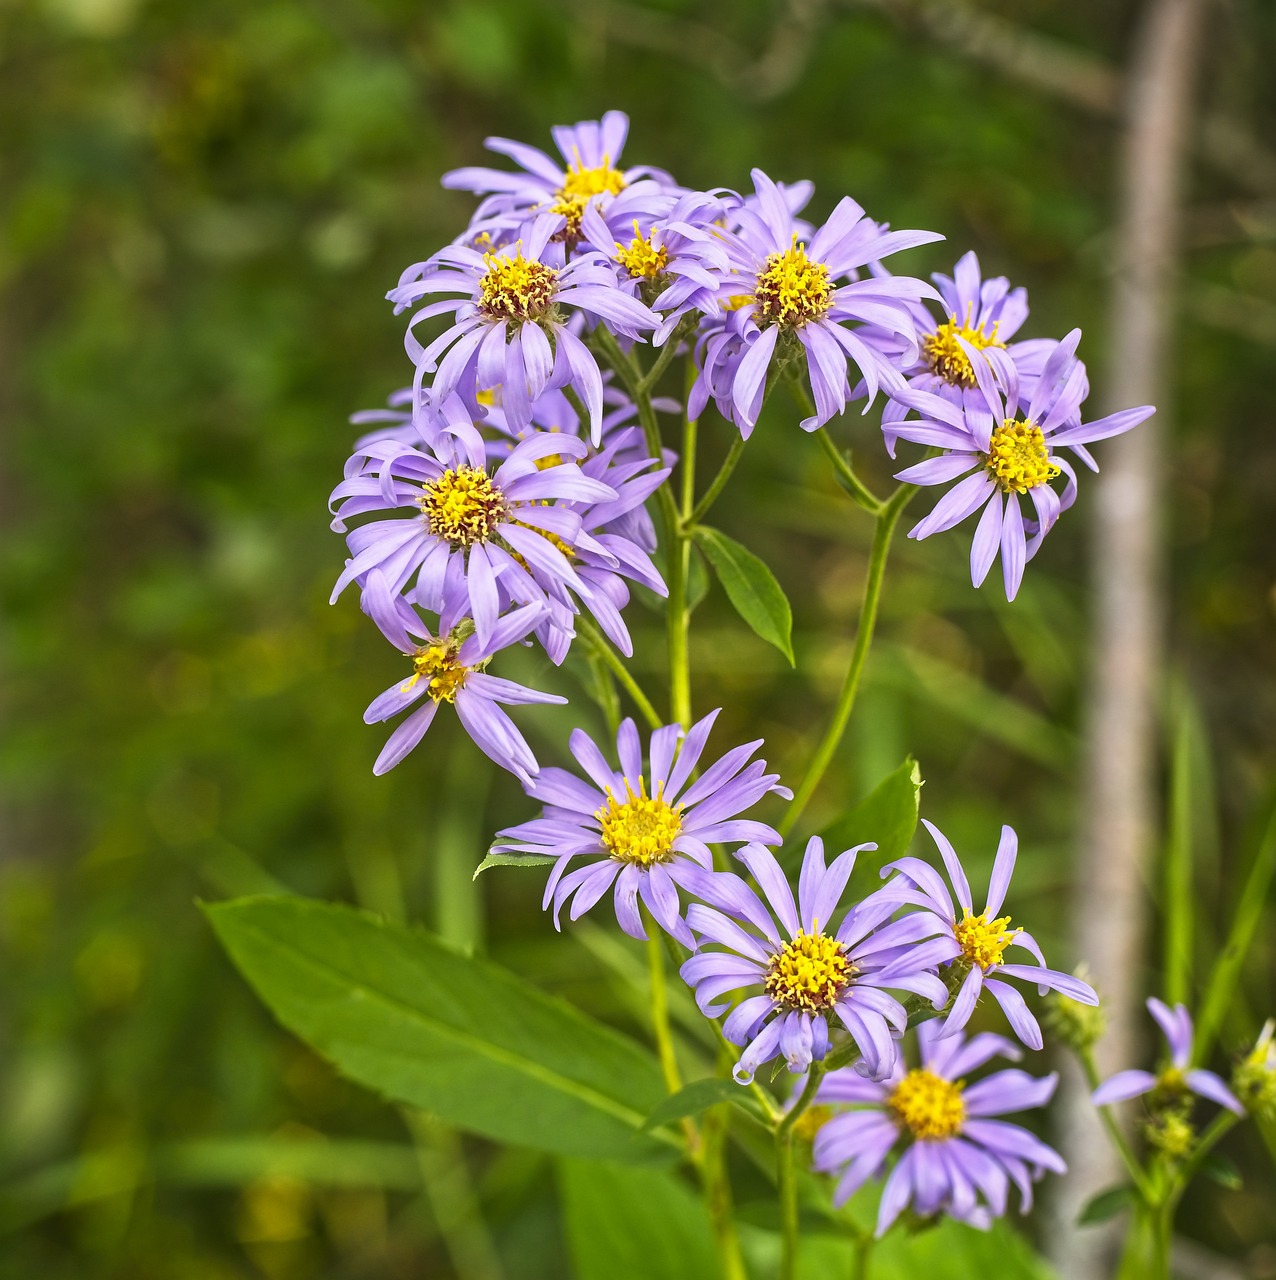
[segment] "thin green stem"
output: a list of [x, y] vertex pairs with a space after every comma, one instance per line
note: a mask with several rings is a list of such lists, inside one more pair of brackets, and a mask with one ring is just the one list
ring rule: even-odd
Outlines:
[[782, 1251], [779, 1280], [796, 1280], [800, 1232], [799, 1209], [793, 1129], [780, 1127], [776, 1133], [776, 1162], [778, 1193], [780, 1203], [782, 1238]]
[[648, 936], [647, 945], [650, 986], [650, 999], [653, 1029], [667, 1093], [674, 1094], [682, 1088], [682, 1080], [677, 1061], [668, 1009], [667, 989], [664, 964], [664, 952], [660, 929], [649, 917], [645, 921]]
[[[1097, 1109], [1110, 1141], [1120, 1157], [1134, 1185], [1145, 1204], [1151, 1204], [1156, 1198], [1146, 1173], [1121, 1129], [1110, 1107], [1102, 1106]], [[1092, 1049], [1079, 1050], [1078, 1056], [1090, 1090], [1098, 1088], [1100, 1080]]]
[[871, 514], [875, 516], [879, 515], [883, 504], [858, 477], [849, 461], [836, 446], [825, 428], [821, 428], [815, 434], [830, 460], [838, 477], [857, 503]]
[[590, 645], [595, 653], [605, 664], [632, 699], [640, 713], [652, 729], [659, 728], [664, 723], [650, 700], [605, 637], [592, 621], [582, 616], [578, 616], [576, 622], [577, 629]]
[[1223, 1109], [1203, 1132], [1191, 1156], [1176, 1173], [1174, 1180], [1166, 1196], [1166, 1201], [1171, 1218], [1188, 1186], [1200, 1170], [1209, 1154], [1217, 1144], [1241, 1120], [1236, 1114]]
[[669, 336], [655, 361], [638, 383], [638, 391], [643, 392], [649, 392], [654, 389], [661, 375], [676, 356], [681, 343], [681, 338], [675, 333]]
[[735, 1226], [732, 1190], [726, 1162], [727, 1108], [724, 1103], [707, 1111], [702, 1121], [703, 1157], [699, 1165], [701, 1182], [718, 1256], [720, 1280], [747, 1280], [747, 1274]]
[[863, 598], [850, 664], [829, 725], [780, 825], [781, 834], [791, 831], [823, 777], [839, 746], [848, 724], [873, 638], [888, 552], [900, 516], [916, 490], [915, 486], [902, 483], [881, 507], [877, 516]]
[[876, 1241], [870, 1233], [855, 1237], [851, 1273], [851, 1280], [869, 1280], [872, 1254]]
[[[686, 528], [686, 518], [692, 508], [694, 493], [698, 422], [688, 417], [684, 409], [681, 465], [681, 519], [674, 525], [674, 534], [668, 549], [668, 595], [666, 619], [670, 688], [671, 722], [690, 727], [692, 713], [690, 684], [689, 633], [690, 618], [687, 597], [691, 553], [690, 538]], [[688, 368], [688, 390], [692, 371]]]
[[683, 519], [683, 530], [689, 532], [702, 521], [727, 484], [743, 453], [747, 442], [740, 436], [736, 436], [718, 472], [703, 496]]
[[821, 1078], [825, 1073], [824, 1064], [814, 1062], [808, 1072], [804, 1087], [794, 1104], [787, 1110], [777, 1125], [777, 1133], [791, 1131], [814, 1100]]

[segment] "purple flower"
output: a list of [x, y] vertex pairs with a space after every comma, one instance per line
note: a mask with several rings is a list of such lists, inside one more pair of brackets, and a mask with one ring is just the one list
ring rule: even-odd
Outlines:
[[[592, 739], [579, 728], [572, 733], [569, 747], [589, 781], [560, 768], [546, 768], [524, 789], [544, 805], [540, 818], [500, 832], [494, 849], [547, 855], [557, 859], [546, 886], [543, 907], [553, 904], [556, 928], [561, 907], [570, 898], [573, 921], [590, 909], [613, 884], [616, 916], [623, 931], [638, 939], [646, 936], [638, 906], [640, 899], [662, 928], [690, 948], [695, 942], [680, 914], [679, 887], [698, 894], [713, 865], [709, 845], [756, 841], [779, 844], [780, 835], [767, 825], [737, 817], [771, 791], [791, 797], [761, 760], [749, 762], [761, 740], [732, 749], [692, 781], [718, 710], [695, 723], [684, 737], [681, 725], [664, 726], [651, 734], [646, 769], [639, 735], [632, 719], [623, 721], [616, 741], [620, 770], [614, 769]], [[569, 871], [576, 858], [589, 860]]]
[[914, 320], [906, 304], [936, 293], [928, 284], [906, 277], [855, 279], [839, 288], [834, 282], [883, 257], [943, 237], [924, 231], [889, 232], [872, 222], [852, 199], [844, 198], [808, 244], [799, 242], [792, 212], [774, 183], [761, 170], [753, 170], [758, 212], [747, 206], [735, 210], [739, 233], [721, 233], [734, 271], [725, 285], [727, 313], [702, 331], [698, 347], [701, 373], [691, 397], [691, 416], [697, 416], [710, 396], [746, 438], [754, 427], [763, 401], [768, 372], [777, 356], [804, 355], [817, 412], [800, 425], [811, 431], [845, 409], [849, 393], [847, 357], [859, 367], [873, 397], [880, 383], [902, 384], [892, 364], [848, 327], [845, 322], [873, 323], [899, 335], [908, 349], [916, 350]]
[[1208, 1099], [1240, 1115], [1245, 1115], [1245, 1108], [1218, 1075], [1206, 1070], [1192, 1068], [1193, 1024], [1187, 1009], [1181, 1004], [1170, 1007], [1155, 997], [1147, 999], [1147, 1008], [1165, 1035], [1170, 1052], [1170, 1064], [1157, 1074], [1141, 1070], [1125, 1070], [1118, 1072], [1100, 1085], [1092, 1094], [1092, 1102], [1104, 1106], [1157, 1091], [1166, 1099], [1182, 1100], [1189, 1093]]
[[446, 412], [452, 415], [431, 445], [415, 448], [388, 438], [370, 442], [347, 463], [345, 480], [332, 492], [337, 514], [332, 526], [340, 531], [349, 517], [388, 510], [409, 513], [364, 524], [347, 535], [351, 556], [333, 591], [334, 600], [351, 581], [364, 581], [374, 568], [386, 575], [392, 591], [402, 591], [415, 574], [415, 602], [433, 612], [442, 612], [444, 586], [450, 572], [460, 572], [480, 645], [489, 647], [499, 615], [509, 602], [546, 603], [564, 590], [587, 591], [566, 554], [583, 545], [608, 560], [608, 551], [581, 530], [581, 516], [567, 504], [612, 501], [618, 496], [614, 489], [583, 474], [573, 461], [540, 467], [546, 458], [579, 457], [587, 453], [587, 443], [575, 437], [542, 433], [519, 443], [491, 475], [483, 439], [453, 397]]
[[[531, 405], [547, 389], [573, 385], [588, 408], [595, 444], [601, 435], [602, 379], [596, 360], [567, 322], [564, 309], [574, 310], [580, 318], [603, 322], [619, 334], [634, 339], [660, 325], [660, 316], [620, 289], [608, 260], [596, 252], [583, 253], [564, 266], [562, 246], [549, 243], [555, 219], [541, 216], [519, 242], [484, 254], [462, 245], [448, 246], [426, 261], [408, 268], [388, 296], [398, 313], [431, 294], [458, 293], [463, 297], [429, 303], [413, 313], [404, 342], [417, 370], [414, 386], [419, 388], [426, 373], [434, 373], [433, 394], [439, 400], [470, 383], [480, 391], [501, 386], [503, 411], [510, 427], [520, 431], [531, 423]], [[455, 322], [430, 344], [423, 346], [413, 332], [421, 321], [451, 311]]]
[[919, 993], [941, 1009], [948, 992], [929, 967], [916, 961], [914, 943], [930, 930], [919, 914], [885, 925], [898, 903], [877, 893], [848, 910], [838, 925], [842, 897], [858, 851], [877, 847], [868, 843], [842, 853], [826, 868], [822, 840], [813, 836], [804, 853], [797, 903], [776, 858], [759, 844], [749, 844], [737, 853], [763, 891], [765, 902], [738, 875], [718, 871], [696, 889], [705, 903], [690, 906], [686, 921], [700, 937], [700, 950], [681, 967], [682, 978], [695, 989], [696, 1002], [705, 1016], [716, 1017], [732, 1006], [715, 1002], [732, 992], [762, 988], [733, 1007], [722, 1028], [726, 1039], [744, 1049], [733, 1071], [737, 1081], [748, 1084], [761, 1064], [783, 1055], [791, 1072], [802, 1072], [824, 1057], [829, 1047], [829, 1018], [835, 1016], [852, 1036], [869, 1071], [880, 1079], [890, 1071], [897, 1057], [893, 1034], [902, 1035], [908, 1022], [905, 1009], [884, 987]]
[[[941, 853], [963, 915], [958, 919], [953, 899], [939, 874], [927, 863], [915, 857], [904, 857], [882, 868], [883, 877], [895, 872], [899, 878], [881, 891], [899, 902], [921, 906], [934, 924], [928, 955], [937, 964], [957, 962], [968, 968], [944, 1024], [944, 1034], [954, 1034], [967, 1024], [981, 993], [986, 990], [998, 1001], [1020, 1041], [1039, 1051], [1043, 1044], [1039, 1026], [1020, 993], [1003, 979], [1014, 978], [1036, 983], [1041, 995], [1051, 988], [1083, 1004], [1098, 1005], [1098, 997], [1088, 985], [1074, 977], [1045, 967], [1045, 961], [1037, 942], [1023, 929], [1011, 927], [1011, 916], [996, 918], [1008, 890], [1017, 855], [1017, 836], [1012, 828], [1003, 825], [984, 910], [975, 915], [969, 882], [951, 843], [930, 821], [922, 820]], [[1022, 947], [1036, 957], [1037, 964], [1004, 963], [1003, 954], [1011, 946]]]
[[[943, 449], [943, 454], [902, 470], [896, 478], [921, 485], [945, 484], [964, 476], [908, 534], [918, 540], [951, 528], [983, 507], [971, 548], [971, 574], [974, 585], [979, 587], [1000, 553], [1007, 599], [1015, 599], [1025, 567], [1061, 513], [1076, 501], [1076, 473], [1058, 449], [1073, 448], [1131, 430], [1155, 411], [1151, 406], [1123, 410], [1087, 424], [1079, 421], [1079, 406], [1089, 387], [1084, 368], [1074, 355], [1081, 331], [1074, 330], [1048, 355], [1029, 395], [1015, 377], [1010, 375], [1004, 398], [986, 354], [958, 336], [955, 340], [968, 359], [978, 388], [959, 405], [926, 391], [898, 391], [896, 398], [918, 412], [921, 418], [893, 422], [890, 429], [900, 438]], [[1056, 493], [1049, 483], [1061, 474], [1068, 477], [1063, 494]], [[1031, 515], [1022, 514], [1020, 497], [1030, 498]], [[1094, 464], [1082, 449], [1083, 461]]]
[[441, 182], [445, 188], [472, 191], [486, 196], [474, 214], [467, 234], [524, 230], [536, 216], [553, 215], [556, 236], [572, 244], [580, 237], [582, 216], [589, 207], [604, 209], [622, 193], [655, 201], [677, 192], [671, 177], [663, 171], [644, 166], [622, 170], [618, 167], [629, 129], [628, 116], [618, 111], [609, 111], [600, 120], [552, 128], [552, 136], [562, 158], [559, 162], [533, 146], [495, 136], [484, 141], [487, 149], [509, 157], [521, 166], [522, 172], [469, 166], [446, 174]]
[[468, 630], [454, 608], [446, 608], [436, 636], [430, 633], [408, 603], [393, 593], [383, 573], [371, 572], [361, 602], [389, 641], [412, 659], [413, 674], [376, 698], [364, 713], [365, 724], [380, 723], [421, 702], [391, 734], [374, 765], [374, 774], [383, 775], [400, 762], [422, 739], [442, 703], [450, 703], [468, 734], [485, 754], [526, 783], [540, 768], [526, 741], [499, 704], [566, 703], [565, 697], [542, 693], [486, 673], [486, 666], [496, 651], [523, 640], [538, 623], [545, 608], [535, 605], [516, 610], [497, 621], [486, 644]]
[[941, 1212], [983, 1230], [1006, 1212], [1010, 1182], [1018, 1188], [1023, 1213], [1032, 1206], [1032, 1183], [1046, 1171], [1066, 1172], [1060, 1155], [1025, 1129], [994, 1117], [1044, 1106], [1055, 1090], [1057, 1075], [1037, 1078], [1017, 1069], [1000, 1070], [969, 1086], [964, 1078], [994, 1057], [1018, 1058], [1010, 1041], [989, 1033], [942, 1038], [929, 1022], [917, 1027], [922, 1066], [911, 1070], [898, 1061], [889, 1079], [877, 1083], [848, 1068], [830, 1073], [821, 1083], [815, 1101], [824, 1104], [851, 1104], [856, 1109], [836, 1115], [821, 1127], [814, 1141], [814, 1168], [839, 1176], [833, 1200], [839, 1205], [883, 1169], [888, 1155], [902, 1142], [905, 1147], [884, 1185], [875, 1231], [880, 1238], [907, 1206], [924, 1218]]

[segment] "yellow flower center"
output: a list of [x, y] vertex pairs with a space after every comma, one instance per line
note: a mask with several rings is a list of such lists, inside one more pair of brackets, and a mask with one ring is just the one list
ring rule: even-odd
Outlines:
[[992, 433], [985, 465], [995, 481], [1004, 493], [1016, 492], [1022, 494], [1057, 477], [1061, 469], [1052, 462], [1041, 430], [1035, 423], [1016, 420], [1005, 420]]
[[526, 260], [519, 250], [513, 257], [488, 252], [483, 255], [486, 270], [479, 282], [480, 295], [478, 305], [480, 310], [491, 319], [506, 321], [538, 320], [544, 316], [552, 306], [558, 287], [558, 271], [536, 259]]
[[557, 238], [573, 241], [580, 237], [583, 213], [592, 197], [604, 194], [618, 195], [627, 185], [623, 173], [610, 167], [609, 158], [604, 156], [602, 165], [594, 168], [585, 168], [578, 156], [575, 162], [568, 166], [563, 184], [556, 193], [556, 198], [549, 210], [566, 218], [566, 226]]
[[668, 250], [664, 247], [656, 248], [652, 243], [650, 236], [643, 237], [639, 231], [639, 223], [635, 219], [633, 225], [635, 234], [628, 248], [616, 241], [618, 262], [627, 270], [631, 278], [653, 279], [662, 274], [668, 265]]
[[454, 546], [466, 546], [487, 540], [508, 514], [504, 496], [483, 470], [465, 464], [446, 470], [438, 480], [427, 482], [420, 502], [431, 533], [448, 541]]
[[797, 243], [796, 234], [791, 247], [783, 252], [769, 254], [758, 277], [753, 299], [758, 323], [780, 324], [790, 328], [797, 328], [822, 317], [831, 305], [833, 291], [827, 267], [808, 258], [804, 246]]
[[966, 1112], [962, 1096], [963, 1084], [946, 1080], [929, 1070], [915, 1069], [908, 1072], [891, 1093], [886, 1104], [915, 1138], [925, 1140], [946, 1140], [959, 1133], [964, 1123]]
[[994, 323], [989, 332], [971, 325], [971, 307], [968, 306], [964, 322], [959, 323], [954, 313], [951, 320], [939, 326], [935, 332], [922, 340], [922, 356], [935, 374], [951, 384], [972, 389], [976, 384], [975, 374], [968, 356], [956, 339], [961, 338], [977, 350], [984, 350], [991, 347], [1004, 348], [1006, 344], [997, 338], [998, 323]]
[[413, 658], [414, 674], [403, 687], [406, 692], [420, 679], [425, 679], [428, 685], [427, 692], [434, 702], [453, 702], [459, 689], [464, 685], [472, 669], [459, 663], [457, 655], [458, 647], [447, 641], [441, 641], [418, 650]]
[[784, 1008], [812, 1012], [830, 1008], [844, 991], [854, 972], [854, 966], [847, 957], [844, 946], [834, 938], [820, 932], [809, 933], [801, 931], [772, 958], [766, 975], [764, 987], [766, 994]]
[[670, 806], [663, 799], [663, 783], [654, 798], [646, 795], [644, 780], [640, 776], [638, 794], [634, 793], [627, 777], [625, 781], [627, 799], [619, 803], [609, 789], [607, 804], [596, 811], [595, 816], [601, 826], [601, 842], [614, 859], [646, 868], [654, 863], [670, 861], [674, 855], [672, 846], [681, 829], [681, 811], [679, 806]]
[[965, 918], [955, 925], [956, 939], [962, 950], [963, 957], [972, 965], [977, 965], [985, 971], [992, 966], [1002, 962], [1004, 952], [1021, 930], [1008, 928], [1012, 919], [1008, 916], [989, 921], [986, 912], [976, 916], [966, 912]]

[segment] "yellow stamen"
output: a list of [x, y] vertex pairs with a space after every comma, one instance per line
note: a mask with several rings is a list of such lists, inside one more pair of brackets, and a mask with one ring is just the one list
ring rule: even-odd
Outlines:
[[487, 271], [479, 280], [479, 309], [491, 319], [512, 321], [539, 320], [550, 310], [558, 289], [558, 271], [540, 261], [525, 259], [517, 249], [513, 257], [489, 252], [482, 257]]
[[563, 184], [556, 193], [556, 197], [549, 210], [566, 218], [566, 225], [558, 238], [573, 240], [580, 238], [582, 217], [592, 197], [604, 194], [618, 195], [627, 185], [623, 174], [610, 166], [609, 157], [604, 156], [602, 164], [594, 168], [585, 167], [577, 154], [575, 161], [567, 168]]
[[886, 1104], [915, 1138], [925, 1140], [943, 1140], [951, 1138], [961, 1131], [966, 1115], [961, 1082], [951, 1082], [926, 1069], [915, 1069], [908, 1072], [891, 1093]]
[[1055, 478], [1060, 474], [1060, 468], [1051, 461], [1043, 433], [1034, 422], [1007, 419], [993, 431], [985, 465], [1003, 492], [1025, 494], [1030, 490]]
[[615, 860], [648, 868], [654, 863], [670, 861], [674, 855], [672, 846], [681, 829], [681, 806], [671, 806], [663, 800], [663, 783], [653, 798], [646, 795], [644, 780], [640, 776], [638, 794], [634, 792], [629, 780], [625, 779], [627, 799], [621, 802], [608, 790], [608, 802], [594, 814], [601, 826], [601, 842]]
[[1008, 928], [1012, 919], [1008, 916], [989, 921], [986, 912], [976, 916], [966, 911], [964, 919], [955, 925], [956, 940], [961, 947], [963, 956], [971, 965], [977, 965], [985, 971], [992, 966], [1002, 962], [1004, 952], [1021, 930]]
[[463, 687], [472, 669], [459, 663], [457, 656], [458, 647], [447, 641], [441, 641], [418, 650], [413, 658], [414, 674], [403, 686], [404, 690], [410, 689], [418, 680], [424, 678], [428, 683], [427, 694], [436, 703], [443, 701], [454, 702], [458, 690]]
[[819, 932], [817, 928], [811, 935], [801, 931], [774, 956], [770, 963], [764, 985], [765, 993], [784, 1008], [812, 1012], [830, 1008], [844, 991], [855, 970], [842, 944], [835, 939]]
[[653, 279], [662, 274], [668, 265], [668, 250], [663, 246], [657, 248], [653, 245], [650, 235], [645, 237], [640, 233], [638, 220], [634, 219], [633, 226], [635, 235], [628, 248], [616, 241], [617, 253], [617, 260], [628, 272], [631, 278]]
[[438, 480], [427, 482], [420, 502], [431, 532], [457, 546], [466, 546], [487, 540], [501, 522], [508, 518], [505, 497], [483, 470], [465, 464], [446, 470]]
[[921, 354], [934, 373], [949, 383], [966, 388], [974, 388], [976, 379], [969, 357], [956, 340], [960, 337], [977, 350], [981, 351], [991, 347], [1004, 348], [1006, 344], [997, 338], [998, 321], [994, 323], [990, 331], [972, 325], [971, 305], [968, 305], [964, 321], [959, 323], [956, 315], [938, 327], [935, 333], [923, 338]]
[[811, 261], [794, 234], [792, 246], [782, 253], [772, 253], [766, 259], [763, 269], [758, 275], [753, 300], [758, 323], [780, 324], [790, 328], [797, 328], [822, 317], [831, 306], [833, 291], [827, 267], [821, 263]]

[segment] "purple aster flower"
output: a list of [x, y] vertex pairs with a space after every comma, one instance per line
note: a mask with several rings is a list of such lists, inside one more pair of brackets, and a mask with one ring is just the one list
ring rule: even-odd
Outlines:
[[737, 875], [718, 871], [696, 890], [705, 903], [690, 906], [686, 922], [700, 938], [700, 949], [680, 969], [702, 1012], [712, 1019], [732, 1006], [718, 1002], [725, 994], [761, 988], [732, 1008], [722, 1028], [726, 1039], [744, 1049], [732, 1073], [739, 1083], [749, 1083], [761, 1065], [782, 1055], [792, 1072], [803, 1072], [826, 1055], [830, 1038], [829, 1018], [836, 1017], [853, 1038], [869, 1072], [879, 1079], [890, 1071], [897, 1057], [893, 1034], [902, 1035], [908, 1022], [904, 1007], [884, 989], [895, 988], [920, 994], [942, 1009], [948, 992], [929, 966], [917, 962], [914, 944], [931, 930], [919, 913], [885, 925], [898, 903], [877, 892], [849, 910], [838, 923], [842, 898], [858, 851], [877, 847], [868, 843], [843, 852], [825, 867], [823, 841], [814, 836], [805, 848], [797, 902], [775, 857], [760, 844], [748, 844], [736, 854], [762, 889], [766, 902]]
[[[980, 586], [1000, 553], [1007, 599], [1015, 599], [1025, 566], [1062, 512], [1074, 503], [1077, 489], [1075, 470], [1058, 451], [1127, 432], [1155, 412], [1152, 406], [1126, 409], [1089, 423], [1079, 422], [1079, 406], [1088, 388], [1084, 367], [1074, 358], [1081, 331], [1073, 330], [1046, 358], [1029, 397], [1013, 376], [1002, 394], [985, 351], [979, 351], [959, 337], [955, 339], [968, 358], [977, 382], [977, 391], [959, 405], [926, 391], [902, 391], [895, 396], [922, 416], [892, 423], [895, 436], [943, 449], [943, 454], [902, 470], [896, 478], [920, 485], [939, 485], [960, 479], [908, 535], [918, 540], [951, 528], [983, 508], [970, 550], [973, 585]], [[1062, 474], [1068, 478], [1062, 495], [1048, 483]], [[1031, 514], [1023, 515], [1020, 498], [1029, 498]]]
[[1018, 1069], [1000, 1070], [969, 1086], [964, 1077], [997, 1056], [1014, 1059], [1019, 1056], [1010, 1041], [990, 1033], [942, 1038], [928, 1022], [917, 1027], [922, 1066], [911, 1070], [898, 1061], [888, 1079], [876, 1083], [849, 1068], [830, 1073], [819, 1085], [817, 1104], [850, 1104], [856, 1109], [835, 1115], [820, 1128], [814, 1142], [814, 1168], [839, 1176], [833, 1200], [839, 1205], [882, 1170], [889, 1154], [902, 1142], [905, 1146], [884, 1186], [875, 1231], [880, 1238], [908, 1205], [922, 1218], [942, 1213], [983, 1230], [1006, 1212], [1010, 1183], [1018, 1187], [1022, 1213], [1032, 1206], [1032, 1183], [1047, 1170], [1062, 1174], [1066, 1169], [1060, 1155], [1025, 1129], [995, 1117], [1043, 1106], [1053, 1095], [1058, 1076], [1034, 1077]]
[[1219, 1076], [1211, 1071], [1191, 1068], [1193, 1044], [1193, 1022], [1187, 1010], [1181, 1003], [1171, 1007], [1154, 997], [1147, 1000], [1147, 1008], [1165, 1035], [1170, 1053], [1170, 1064], [1157, 1074], [1141, 1070], [1125, 1070], [1118, 1072], [1100, 1085], [1092, 1094], [1092, 1102], [1103, 1106], [1155, 1092], [1167, 1100], [1183, 1101], [1188, 1093], [1203, 1097], [1240, 1115], [1246, 1114], [1244, 1107]]
[[374, 570], [369, 576], [361, 602], [386, 637], [412, 660], [413, 674], [376, 697], [364, 713], [365, 724], [380, 723], [420, 703], [412, 713], [396, 727], [375, 762], [373, 773], [381, 776], [395, 766], [421, 741], [442, 703], [450, 703], [468, 734], [485, 754], [526, 783], [538, 772], [538, 764], [526, 741], [499, 704], [567, 703], [564, 697], [539, 692], [516, 683], [487, 674], [485, 668], [496, 652], [527, 637], [539, 622], [545, 607], [531, 604], [498, 619], [486, 644], [465, 626], [456, 606], [464, 601], [463, 593], [455, 592], [441, 618], [437, 635], [431, 634], [408, 603], [392, 592], [384, 575]]
[[[932, 963], [958, 963], [967, 969], [945, 1022], [945, 1034], [954, 1034], [966, 1025], [983, 990], [997, 999], [1020, 1040], [1034, 1050], [1043, 1047], [1040, 1028], [1020, 993], [1003, 979], [1013, 978], [1036, 983], [1040, 994], [1052, 989], [1083, 1004], [1098, 1005], [1098, 998], [1092, 988], [1075, 977], [1045, 967], [1044, 957], [1034, 938], [1021, 928], [1011, 928], [1011, 916], [997, 917], [1008, 890], [1017, 855], [1017, 836], [1012, 828], [1003, 825], [984, 910], [975, 915], [969, 882], [951, 843], [930, 821], [921, 819], [939, 849], [963, 914], [959, 920], [953, 899], [939, 874], [927, 863], [915, 857], [904, 857], [881, 868], [883, 878], [895, 872], [898, 878], [881, 891], [899, 902], [921, 906], [934, 924], [927, 954]], [[1037, 964], [1004, 963], [1003, 954], [1011, 946], [1023, 948], [1036, 958]]]
[[589, 447], [577, 437], [544, 433], [520, 442], [490, 475], [485, 443], [454, 398], [446, 412], [451, 415], [432, 447], [414, 448], [391, 439], [370, 442], [347, 463], [345, 480], [332, 492], [337, 514], [332, 526], [340, 531], [349, 517], [390, 510], [410, 513], [370, 522], [349, 532], [350, 558], [332, 593], [334, 600], [351, 581], [364, 581], [371, 570], [381, 570], [397, 593], [416, 575], [415, 602], [435, 613], [443, 610], [443, 589], [450, 570], [461, 567], [468, 606], [481, 646], [490, 645], [498, 616], [510, 599], [522, 603], [546, 602], [563, 588], [583, 593], [586, 589], [564, 552], [586, 547], [606, 560], [611, 553], [582, 531], [580, 514], [567, 503], [613, 501], [616, 490], [583, 474], [573, 461], [542, 467], [537, 465], [550, 456], [577, 458]]
[[[539, 853], [557, 859], [546, 886], [543, 907], [553, 905], [556, 928], [561, 907], [571, 898], [570, 919], [578, 919], [614, 884], [615, 913], [622, 930], [638, 939], [646, 936], [637, 903], [644, 903], [661, 928], [690, 948], [695, 942], [680, 912], [679, 887], [698, 895], [713, 866], [709, 845], [754, 841], [779, 844], [780, 837], [770, 826], [737, 817], [770, 791], [791, 798], [762, 760], [750, 761], [762, 740], [733, 748], [692, 781], [718, 710], [694, 724], [685, 735], [678, 724], [653, 731], [645, 768], [641, 740], [632, 719], [623, 721], [616, 741], [620, 770], [614, 769], [592, 739], [579, 728], [571, 734], [570, 747], [588, 782], [561, 768], [545, 768], [524, 789], [544, 805], [540, 818], [500, 832], [494, 850]], [[588, 860], [572, 869], [573, 859]]]
[[493, 233], [525, 230], [536, 216], [552, 215], [555, 235], [571, 244], [580, 238], [582, 216], [589, 207], [604, 209], [623, 193], [656, 202], [678, 190], [666, 172], [644, 166], [622, 170], [618, 167], [629, 129], [628, 117], [620, 111], [609, 111], [598, 121], [581, 122], [573, 126], [557, 126], [550, 131], [562, 158], [560, 162], [534, 147], [505, 138], [487, 138], [485, 148], [508, 157], [521, 167], [522, 172], [470, 166], [447, 173], [441, 182], [445, 188], [471, 191], [486, 196], [474, 214], [468, 234], [486, 231]]
[[931, 286], [908, 277], [868, 278], [836, 286], [838, 278], [856, 275], [861, 267], [907, 248], [943, 238], [926, 231], [887, 231], [870, 220], [853, 200], [845, 197], [808, 244], [799, 242], [792, 213], [774, 183], [761, 170], [753, 170], [758, 212], [744, 206], [734, 213], [741, 229], [735, 236], [723, 232], [723, 243], [732, 259], [733, 274], [726, 284], [728, 311], [723, 319], [703, 330], [698, 347], [701, 375], [692, 394], [691, 412], [695, 417], [712, 395], [720, 409], [747, 437], [754, 427], [763, 401], [768, 372], [777, 356], [804, 355], [817, 412], [800, 425], [812, 431], [845, 409], [849, 393], [847, 357], [857, 365], [874, 397], [879, 383], [903, 385], [893, 365], [847, 326], [847, 322], [872, 323], [898, 335], [908, 350], [916, 352], [915, 323], [906, 303], [937, 295]]
[[[464, 296], [423, 305], [411, 317], [404, 343], [417, 369], [414, 386], [420, 387], [425, 374], [434, 372], [433, 395], [440, 401], [468, 383], [483, 391], [501, 385], [503, 411], [510, 426], [518, 431], [531, 424], [531, 404], [548, 388], [575, 387], [589, 412], [594, 442], [599, 440], [603, 404], [601, 373], [592, 354], [566, 321], [565, 310], [606, 325], [631, 340], [660, 325], [660, 316], [618, 288], [614, 272], [603, 254], [583, 253], [564, 266], [562, 246], [549, 243], [555, 219], [541, 217], [517, 243], [485, 253], [460, 245], [446, 247], [427, 261], [408, 268], [388, 296], [398, 313], [431, 294], [456, 293]], [[455, 322], [425, 347], [413, 332], [421, 321], [451, 311]]]
[[[793, 219], [792, 229], [800, 241], [808, 244], [817, 232], [812, 223], [798, 216], [809, 202], [814, 193], [814, 182], [804, 179], [793, 183], [777, 182], [773, 184]], [[728, 208], [725, 223], [728, 230], [748, 238], [757, 226], [761, 215], [761, 198], [756, 191], [732, 203]], [[765, 236], [759, 243], [758, 247], [765, 244]]]

